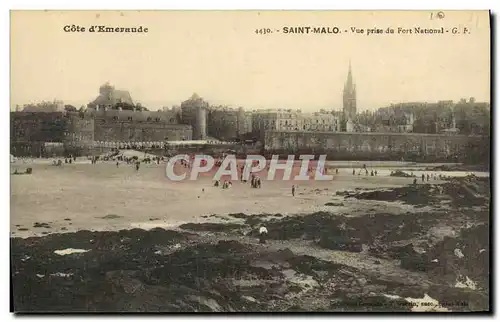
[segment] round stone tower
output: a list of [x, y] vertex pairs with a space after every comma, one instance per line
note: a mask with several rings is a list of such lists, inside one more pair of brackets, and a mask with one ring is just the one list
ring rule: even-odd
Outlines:
[[191, 97], [191, 98], [181, 103], [181, 119], [183, 124], [187, 124], [192, 126], [192, 140], [202, 140], [206, 139], [207, 135], [207, 112], [206, 110], [210, 105], [195, 93]]
[[237, 135], [240, 136], [246, 133], [247, 132], [246, 128], [245, 115], [245, 111], [243, 107], [239, 107], [238, 109], [237, 120]]
[[207, 118], [206, 111], [206, 107], [202, 105], [198, 105], [196, 108], [196, 121], [195, 119], [196, 124], [193, 128], [193, 139], [196, 140], [205, 140], [207, 136], [207, 124], [206, 120]]

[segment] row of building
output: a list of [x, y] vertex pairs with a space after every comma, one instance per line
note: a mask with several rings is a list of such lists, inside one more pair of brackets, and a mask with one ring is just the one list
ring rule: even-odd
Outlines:
[[[11, 114], [11, 139], [13, 147], [23, 150], [37, 142], [63, 142], [67, 146], [91, 146], [93, 142], [152, 142], [206, 140], [232, 141], [240, 139], [254, 139], [263, 140], [265, 131], [290, 132], [394, 132], [405, 133], [414, 132], [416, 126], [422, 134], [422, 122], [417, 122], [413, 110], [422, 110], [422, 106], [394, 106], [379, 109], [375, 112], [357, 113], [356, 87], [354, 83], [350, 64], [343, 92], [343, 111], [323, 110], [311, 113], [287, 109], [275, 109], [247, 111], [242, 107], [213, 106], [195, 93], [180, 105], [155, 111], [151, 111], [134, 102], [130, 93], [124, 90], [118, 90], [108, 83], [101, 86], [97, 97], [85, 107], [78, 110], [59, 101], [25, 105], [22, 109], [18, 106]], [[436, 132], [458, 133], [453, 111], [445, 126], [435, 124]], [[453, 103], [446, 105], [438, 103], [439, 110], [452, 111]]]

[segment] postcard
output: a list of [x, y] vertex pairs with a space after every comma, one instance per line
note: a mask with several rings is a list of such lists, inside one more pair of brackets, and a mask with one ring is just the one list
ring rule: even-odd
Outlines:
[[17, 11], [11, 11], [10, 198], [10, 251], [13, 308], [15, 313], [268, 312], [490, 312], [490, 266], [491, 48], [490, 11], [76, 11]]

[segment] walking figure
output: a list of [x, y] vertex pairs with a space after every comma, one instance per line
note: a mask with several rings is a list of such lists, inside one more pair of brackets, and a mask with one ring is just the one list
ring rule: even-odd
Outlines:
[[266, 239], [268, 232], [266, 227], [262, 226], [261, 226], [259, 230], [259, 243], [264, 244], [266, 243]]
[[295, 196], [295, 185], [292, 185], [292, 196]]

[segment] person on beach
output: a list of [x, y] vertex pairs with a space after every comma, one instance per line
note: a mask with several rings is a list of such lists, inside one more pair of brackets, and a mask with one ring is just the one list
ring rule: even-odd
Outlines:
[[116, 162], [116, 166], [118, 169], [119, 165], [119, 161]]
[[355, 169], [353, 169], [352, 174], [355, 175]]
[[139, 171], [140, 165], [140, 161], [137, 161], [136, 164], [136, 171]]
[[337, 167], [336, 172], [336, 174], [339, 174], [339, 171]]
[[263, 226], [261, 226], [259, 230], [259, 243], [264, 244], [266, 243], [266, 239], [268, 232], [267, 228]]
[[376, 177], [378, 173], [376, 169], [374, 172]]
[[425, 183], [425, 176], [423, 173], [421, 177], [423, 183], [424, 181]]
[[295, 185], [292, 185], [292, 196], [295, 196]]

